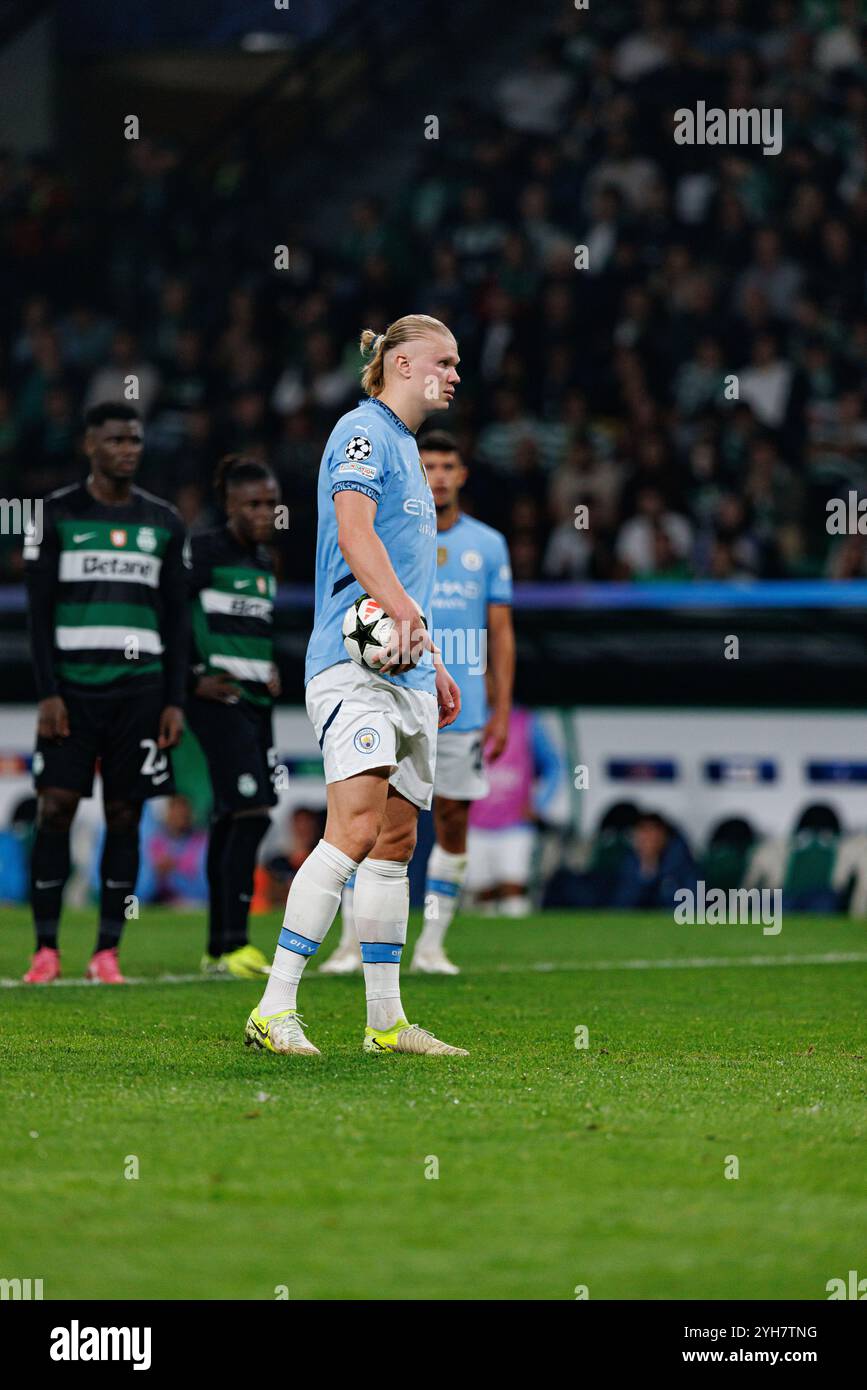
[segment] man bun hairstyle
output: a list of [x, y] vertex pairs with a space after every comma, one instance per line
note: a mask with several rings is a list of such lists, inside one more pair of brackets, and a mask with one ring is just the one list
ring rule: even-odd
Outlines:
[[228, 489], [248, 483], [274, 479], [274, 475], [267, 465], [256, 459], [237, 454], [228, 454], [221, 459], [217, 466], [214, 482], [214, 488], [220, 506], [225, 510]]
[[416, 314], [402, 317], [387, 327], [386, 332], [377, 334], [371, 329], [363, 330], [360, 340], [360, 349], [366, 363], [361, 375], [362, 388], [368, 396], [376, 397], [381, 394], [385, 384], [384, 371], [385, 354], [409, 341], [420, 339], [435, 332], [451, 337], [451, 331], [439, 320], [428, 315]]

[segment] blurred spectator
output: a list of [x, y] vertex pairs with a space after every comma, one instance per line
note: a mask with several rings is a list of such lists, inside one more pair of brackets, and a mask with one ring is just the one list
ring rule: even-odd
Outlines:
[[0, 831], [0, 903], [18, 903], [26, 901], [30, 892], [29, 876], [30, 856], [36, 811], [35, 797], [29, 796], [19, 801], [12, 810], [8, 826]]
[[[140, 901], [169, 904], [176, 906], [198, 906], [207, 901], [206, 853], [207, 837], [205, 829], [195, 824], [190, 799], [181, 794], [163, 800], [146, 802], [143, 810], [140, 835], [140, 865], [134, 893]], [[76, 862], [88, 864], [87, 876], [91, 896], [98, 897], [100, 890], [100, 867], [105, 835], [103, 826], [89, 842], [88, 853]]]
[[683, 837], [658, 813], [644, 813], [639, 816], [632, 831], [632, 843], [623, 860], [614, 897], [614, 906], [626, 908], [673, 908], [675, 892], [684, 888], [695, 892], [697, 876], [692, 855]]
[[560, 130], [572, 87], [572, 77], [558, 65], [556, 53], [552, 46], [542, 45], [530, 57], [524, 69], [505, 76], [500, 82], [497, 95], [504, 125], [518, 132], [554, 137]]
[[751, 408], [762, 425], [778, 430], [783, 426], [789, 405], [793, 379], [793, 369], [791, 363], [779, 357], [775, 336], [763, 332], [756, 339], [753, 347], [751, 364], [740, 368], [738, 372], [740, 395]]
[[[36, 159], [0, 154], [0, 233], [4, 292], [0, 312], [0, 473], [8, 496], [23, 467], [35, 497], [82, 474], [76, 447], [82, 409], [100, 399], [129, 399], [128, 378], [135, 377], [147, 428], [143, 484], [177, 501], [196, 528], [213, 522], [210, 483], [220, 453], [241, 449], [273, 462], [296, 524], [294, 544], [280, 551], [283, 576], [309, 584], [316, 467], [334, 418], [359, 396], [357, 335], [412, 309], [443, 316], [459, 338], [462, 383], [450, 421], [471, 468], [474, 513], [506, 531], [518, 579], [710, 577], [728, 580], [862, 572], [855, 547], [828, 546], [823, 502], [842, 488], [867, 488], [867, 312], [867, 171], [864, 14], [857, 0], [777, 0], [751, 7], [738, 0], [612, 2], [598, 24], [556, 0], [536, 0], [535, 42], [505, 64], [491, 90], [466, 94], [443, 75], [443, 139], [415, 142], [409, 165], [401, 131], [384, 131], [375, 151], [352, 151], [354, 188], [376, 183], [377, 195], [345, 195], [342, 177], [315, 203], [293, 199], [262, 130], [223, 140], [210, 160], [192, 161], [182, 143], [148, 136], [95, 158], [86, 184], [62, 150]], [[671, 112], [700, 98], [709, 105], [784, 108], [784, 148], [772, 159], [756, 147], [677, 146]], [[304, 137], [322, 164], [340, 157], [340, 133], [311, 125]], [[21, 569], [15, 549], [4, 549], [1, 578], [14, 581]], [[289, 267], [277, 271], [266, 251], [276, 242], [289, 246]], [[589, 530], [574, 527], [574, 507], [590, 508]]]
[[637, 499], [637, 514], [622, 527], [617, 542], [617, 558], [634, 575], [644, 575], [656, 572], [658, 564], [666, 565], [684, 560], [689, 553], [691, 542], [691, 526], [685, 518], [667, 508], [663, 494], [656, 488], [648, 486], [643, 488]]
[[665, 7], [661, 0], [644, 0], [640, 7], [640, 22], [637, 28], [625, 36], [616, 44], [613, 54], [613, 67], [618, 78], [627, 83], [632, 83], [665, 66], [668, 60], [668, 32], [665, 26], [666, 14]]
[[[143, 416], [147, 417], [156, 401], [159, 385], [159, 374], [155, 366], [139, 356], [138, 345], [135, 335], [126, 328], [116, 332], [113, 338], [109, 361], [93, 373], [85, 394], [83, 405], [84, 411], [101, 402], [111, 401], [135, 400]], [[134, 379], [136, 395], [130, 395], [130, 379]]]
[[696, 571], [699, 575], [717, 580], [730, 579], [744, 580], [755, 577], [761, 570], [762, 548], [758, 538], [751, 528], [745, 503], [734, 493], [723, 493], [709, 522], [697, 537], [694, 561]]
[[164, 807], [161, 820], [142, 832], [141, 867], [136, 893], [143, 901], [169, 904], [174, 906], [199, 905], [208, 899], [206, 867], [207, 836], [203, 828], [194, 826], [191, 804], [186, 796], [176, 795], [168, 799]]
[[288, 889], [295, 874], [315, 847], [323, 833], [325, 817], [321, 810], [303, 806], [294, 807], [284, 825], [285, 846], [270, 853], [266, 860], [257, 867], [254, 880], [254, 894], [251, 910], [254, 914], [263, 913], [284, 905]]

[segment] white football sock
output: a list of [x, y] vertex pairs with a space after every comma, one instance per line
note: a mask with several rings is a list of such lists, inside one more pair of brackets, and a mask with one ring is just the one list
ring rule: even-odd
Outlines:
[[467, 855], [448, 852], [436, 843], [428, 860], [425, 889], [424, 926], [416, 945], [416, 952], [442, 948], [444, 938], [456, 911], [467, 868]]
[[355, 925], [354, 904], [354, 886], [344, 886], [341, 901], [341, 937], [337, 950], [357, 956], [359, 949]]
[[324, 939], [336, 914], [340, 902], [343, 885], [357, 867], [354, 861], [334, 846], [322, 839], [304, 862], [292, 882], [286, 904], [283, 924], [266, 988], [258, 1007], [259, 1014], [265, 1017], [296, 1007], [298, 983], [308, 960]]
[[355, 926], [361, 948], [367, 1003], [367, 1021], [369, 1026], [384, 1032], [403, 1016], [399, 979], [401, 953], [406, 940], [409, 908], [409, 888], [406, 863], [367, 858], [358, 868], [354, 897]]

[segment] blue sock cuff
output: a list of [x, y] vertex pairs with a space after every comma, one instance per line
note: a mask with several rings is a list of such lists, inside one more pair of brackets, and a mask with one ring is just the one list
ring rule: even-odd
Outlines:
[[386, 963], [393, 964], [400, 963], [403, 947], [401, 943], [360, 942], [362, 963]]
[[281, 931], [278, 940], [278, 945], [283, 948], [305, 956], [313, 955], [319, 948], [320, 942], [307, 938], [284, 927]]
[[461, 887], [459, 884], [445, 880], [432, 878], [428, 878], [425, 885], [426, 891], [438, 893], [444, 896], [455, 897], [460, 893]]

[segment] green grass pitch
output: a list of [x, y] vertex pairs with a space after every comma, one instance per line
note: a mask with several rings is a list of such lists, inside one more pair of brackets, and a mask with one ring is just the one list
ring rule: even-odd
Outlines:
[[[284, 1288], [290, 1299], [572, 1299], [583, 1284], [591, 1299], [772, 1298], [824, 1299], [826, 1281], [864, 1266], [865, 926], [845, 920], [787, 918], [778, 938], [764, 937], [759, 926], [680, 926], [655, 915], [540, 914], [525, 923], [460, 919], [449, 946], [465, 973], [456, 979], [406, 977], [403, 997], [411, 1019], [472, 1050], [468, 1059], [365, 1056], [359, 1051], [364, 1017], [361, 979], [316, 979], [311, 964], [301, 988], [301, 1009], [323, 1059], [286, 1059], [251, 1053], [242, 1046], [243, 1023], [260, 990], [255, 984], [158, 981], [158, 975], [195, 973], [203, 942], [202, 916], [151, 910], [129, 930], [122, 963], [139, 987], [2, 988], [0, 1277], [42, 1278], [49, 1298], [273, 1299]], [[0, 977], [21, 976], [31, 945], [25, 912], [6, 909], [0, 939]], [[62, 937], [66, 979], [82, 973], [93, 938], [93, 914], [70, 913]], [[270, 954], [278, 923], [257, 919], [254, 938]], [[729, 1155], [739, 1160], [739, 1178], [724, 1177]], [[588, 1028], [588, 1047], [576, 1049], [576, 1026]]]

